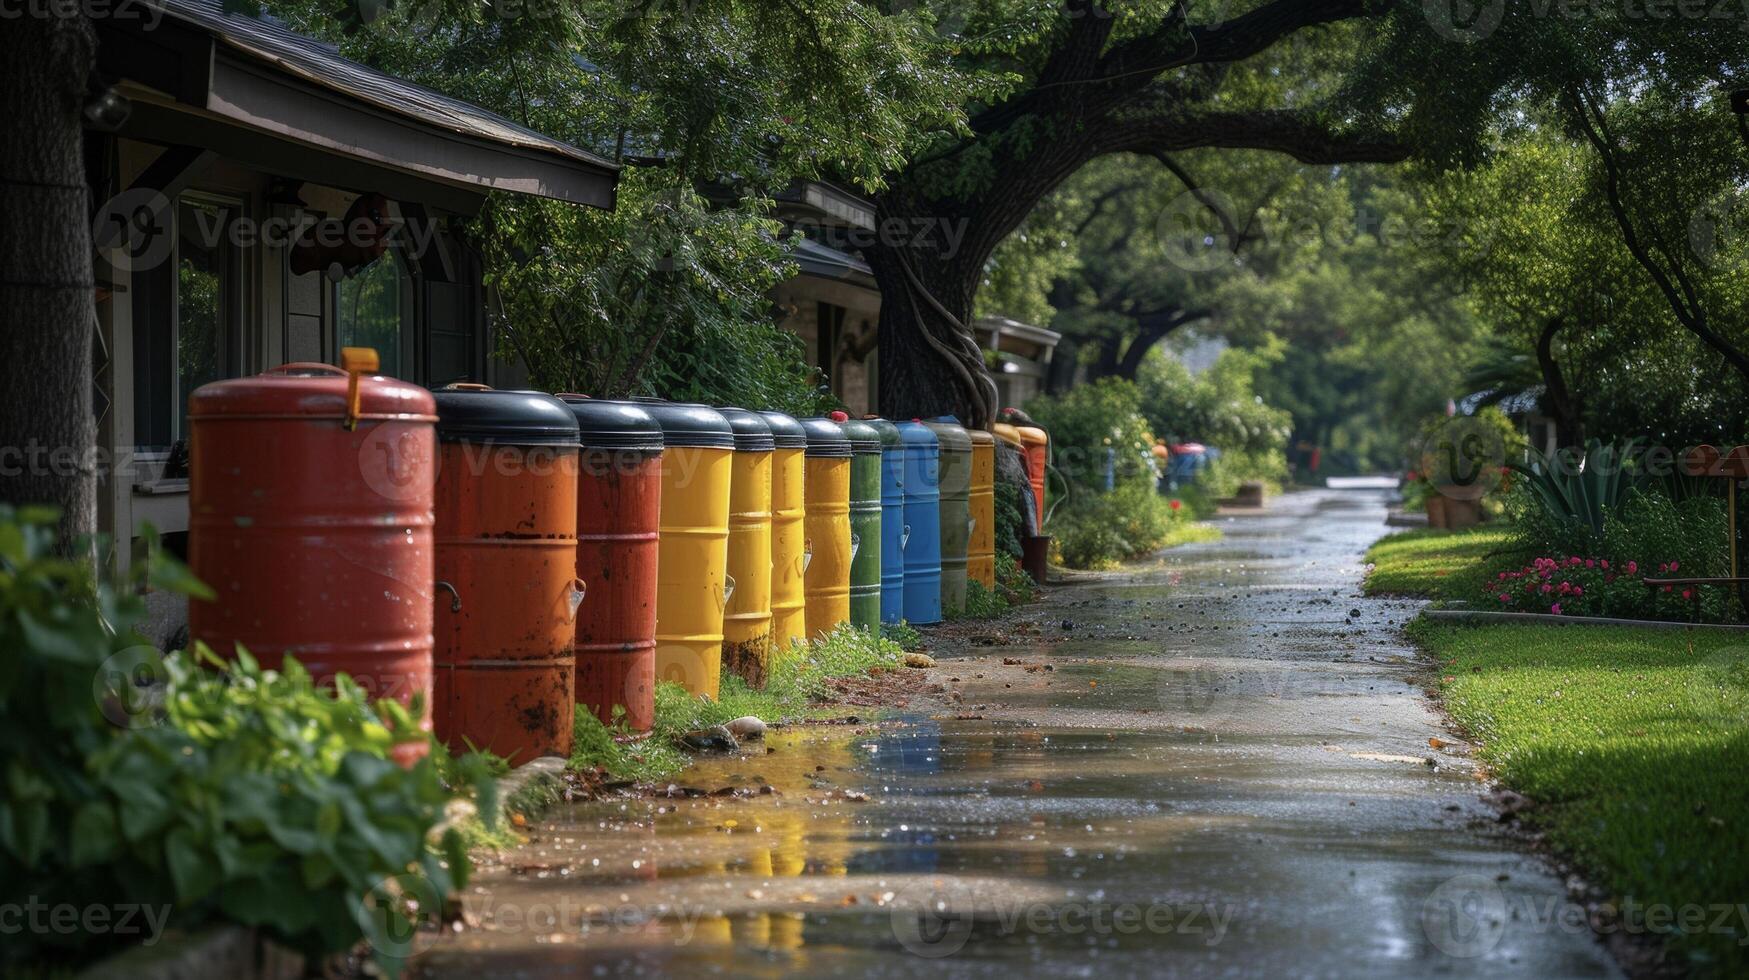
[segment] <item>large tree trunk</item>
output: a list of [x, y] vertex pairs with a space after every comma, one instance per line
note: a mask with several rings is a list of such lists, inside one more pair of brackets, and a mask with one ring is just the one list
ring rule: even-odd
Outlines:
[[0, 501], [12, 504], [51, 504], [62, 511], [63, 548], [96, 530], [96, 436], [92, 408], [93, 267], [88, 196], [82, 158], [81, 112], [95, 49], [92, 27], [76, 5], [53, 8], [58, 15], [12, 17], [0, 31], [0, 117], [9, 131], [0, 143], [0, 197], [4, 226], [0, 231], [0, 454]]
[[1565, 380], [1565, 376], [1554, 354], [1553, 341], [1563, 325], [1561, 318], [1552, 318], [1546, 324], [1539, 337], [1536, 349], [1538, 364], [1544, 380], [1548, 407], [1556, 424], [1557, 440], [1561, 447], [1579, 446], [1582, 441], [1578, 407]]
[[968, 427], [987, 429], [994, 420], [997, 393], [972, 332], [972, 304], [983, 262], [945, 261], [924, 248], [902, 243], [884, 243], [863, 249], [881, 290], [882, 303], [879, 324], [879, 399], [882, 415], [897, 420], [953, 415]]

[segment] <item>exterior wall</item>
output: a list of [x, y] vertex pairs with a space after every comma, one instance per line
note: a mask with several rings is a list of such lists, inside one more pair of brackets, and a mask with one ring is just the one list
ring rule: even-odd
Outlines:
[[[174, 323], [178, 276], [170, 258], [149, 266], [118, 255], [115, 267], [101, 259], [96, 263], [98, 352], [97, 361], [99, 444], [113, 462], [100, 476], [99, 528], [116, 543], [111, 560], [121, 570], [141, 557], [141, 529], [152, 524], [172, 553], [183, 553], [188, 525], [188, 480], [173, 470], [170, 452], [140, 449], [150, 425], [139, 416], [142, 405], [180, 418], [175, 381], [177, 351], [152, 342], [147, 323]], [[271, 226], [270, 218], [293, 222], [302, 211], [339, 217], [356, 197], [352, 191], [306, 183], [295, 185], [304, 208], [285, 200], [284, 185], [271, 174], [218, 157], [196, 165], [168, 196], [222, 200], [244, 232], [224, 235], [229, 247], [225, 309], [234, 320], [225, 332], [222, 377], [246, 376], [292, 361], [334, 362], [338, 358], [334, 283], [317, 273], [291, 275], [285, 239], [247, 234]], [[441, 262], [427, 250], [427, 273], [403, 278], [401, 362], [384, 364], [384, 372], [426, 384], [435, 343], [445, 343], [451, 365], [461, 345], [474, 344], [472, 375], [491, 371], [485, 355], [479, 262], [444, 233]], [[100, 203], [135, 185], [165, 151], [149, 143], [91, 135], [96, 151], [107, 154], [106, 177], [91, 193]], [[186, 622], [186, 604], [176, 596], [152, 595], [147, 632], [159, 644], [174, 643]], [[140, 390], [141, 376], [159, 385], [165, 375], [149, 359], [170, 370], [170, 391]], [[393, 200], [396, 189], [394, 176], [385, 172], [379, 190]]]
[[[780, 311], [778, 326], [802, 339], [808, 363], [827, 374], [834, 393], [853, 415], [878, 412], [878, 346], [875, 341], [880, 307], [878, 291], [852, 283], [803, 275], [777, 286], [772, 295]], [[839, 326], [821, 323], [822, 304], [843, 312], [825, 311], [843, 320]], [[836, 331], [836, 344], [826, 337]]]

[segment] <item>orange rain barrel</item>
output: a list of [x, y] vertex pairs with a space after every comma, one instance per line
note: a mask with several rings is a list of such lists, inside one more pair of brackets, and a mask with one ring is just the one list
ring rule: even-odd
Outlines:
[[725, 610], [729, 596], [726, 571], [733, 460], [734, 434], [731, 425], [721, 414], [704, 405], [637, 399], [638, 403], [662, 425], [666, 447], [662, 463], [658, 573], [656, 679], [681, 684], [690, 694], [716, 697], [719, 693]]
[[1046, 471], [1048, 456], [1049, 437], [1045, 430], [1032, 426], [1020, 426], [1016, 431], [1022, 441], [1026, 459], [1029, 478], [1034, 493], [1038, 524], [1042, 535], [1046, 512], [1045, 505]]
[[541, 756], [570, 755], [575, 703], [574, 650], [576, 617], [587, 587], [577, 576], [579, 428], [571, 408], [552, 396], [533, 392], [496, 391], [482, 385], [458, 384], [436, 391], [440, 464], [437, 482], [437, 576], [450, 592], [437, 597], [434, 712], [437, 736], [455, 752], [477, 746], [520, 764]]
[[772, 573], [771, 594], [773, 647], [782, 652], [807, 639], [804, 584], [805, 540], [805, 452], [807, 445], [806, 430], [793, 417], [775, 412], [762, 412], [762, 416], [772, 430], [774, 438], [772, 509]]
[[810, 638], [817, 638], [850, 621], [850, 600], [852, 555], [850, 513], [852, 443], [837, 423], [825, 418], [802, 419], [808, 441], [806, 452], [806, 549], [804, 581], [807, 627]]
[[[241, 644], [265, 667], [277, 669], [286, 655], [294, 656], [319, 683], [344, 672], [369, 693], [410, 704], [416, 695], [429, 705], [432, 685], [433, 491], [436, 465], [435, 404], [429, 391], [382, 376], [359, 377], [353, 405], [346, 371], [323, 364], [287, 364], [260, 375], [204, 385], [190, 397], [191, 451], [189, 562], [193, 574], [216, 592], [216, 601], [192, 600], [189, 605], [190, 635], [227, 657]], [[427, 753], [422, 739], [397, 746], [394, 758], [407, 766]], [[420, 727], [432, 727], [427, 713]]]
[[576, 702], [610, 724], [616, 706], [624, 708], [623, 722], [633, 731], [646, 732], [653, 728], [659, 531], [663, 432], [656, 420], [638, 404], [562, 395], [578, 422], [582, 447], [579, 470], [577, 575], [589, 588], [576, 621]]
[[734, 430], [727, 568], [729, 586], [724, 626], [723, 667], [759, 689], [764, 686], [772, 640], [772, 519], [774, 434], [761, 415], [738, 408], [719, 408]]
[[967, 569], [968, 579], [979, 582], [988, 590], [994, 590], [996, 585], [995, 562], [995, 495], [994, 491], [996, 439], [990, 431], [967, 429], [972, 442], [972, 463], [970, 497], [970, 538]]

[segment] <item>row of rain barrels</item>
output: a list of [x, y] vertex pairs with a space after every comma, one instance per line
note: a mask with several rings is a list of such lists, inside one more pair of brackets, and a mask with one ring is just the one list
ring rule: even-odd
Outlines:
[[[650, 730], [658, 678], [715, 697], [723, 668], [762, 684], [771, 652], [850, 623], [872, 629], [884, 622], [932, 623], [963, 608], [968, 577], [994, 588], [994, 438], [944, 419], [896, 424], [881, 419], [813, 419], [645, 399], [626, 402], [452, 385], [435, 393], [385, 377], [296, 363], [259, 376], [206, 385], [191, 397], [192, 449], [190, 563], [218, 595], [190, 605], [191, 636], [226, 654], [245, 646], [271, 669], [290, 653], [321, 683], [344, 671], [371, 694], [430, 706], [420, 723], [453, 748], [479, 747], [518, 760], [569, 752], [575, 705], [639, 731]], [[423, 741], [397, 750], [403, 763], [423, 755]]]

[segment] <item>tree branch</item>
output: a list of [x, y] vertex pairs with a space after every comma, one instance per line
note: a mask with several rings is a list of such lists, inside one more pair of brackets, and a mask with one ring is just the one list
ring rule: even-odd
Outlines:
[[1094, 137], [1095, 156], [1121, 152], [1154, 154], [1200, 148], [1254, 149], [1284, 153], [1305, 164], [1328, 165], [1347, 163], [1395, 163], [1410, 158], [1413, 149], [1388, 134], [1335, 131], [1305, 113], [1289, 110], [1258, 110], [1249, 112], [1177, 112], [1112, 120], [1112, 125]]

